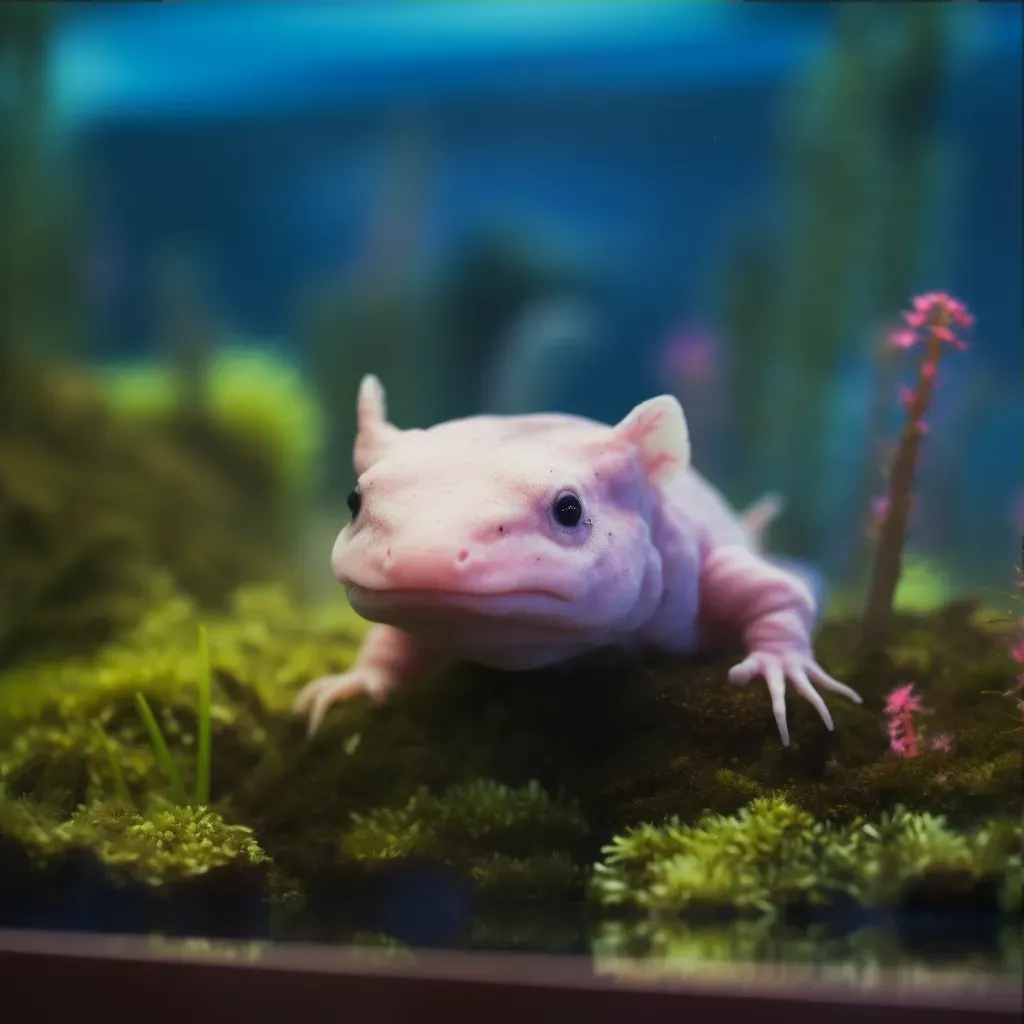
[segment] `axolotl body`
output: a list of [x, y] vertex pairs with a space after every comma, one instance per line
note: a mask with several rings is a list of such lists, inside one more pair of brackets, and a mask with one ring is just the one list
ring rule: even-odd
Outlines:
[[352, 517], [333, 545], [332, 568], [356, 613], [374, 623], [349, 671], [315, 680], [301, 691], [294, 705], [315, 733], [331, 704], [364, 692], [377, 700], [451, 660], [469, 661], [511, 672], [568, 662], [589, 651], [614, 645], [689, 653], [732, 641], [743, 642], [747, 656], [728, 672], [735, 684], [765, 678], [783, 745], [789, 742], [785, 698], [786, 682], [815, 707], [829, 730], [834, 724], [816, 685], [860, 703], [856, 692], [829, 676], [815, 661], [811, 638], [817, 615], [816, 597], [805, 578], [762, 553], [762, 533], [780, 507], [771, 494], [741, 516], [691, 465], [689, 435], [683, 408], [667, 394], [640, 403], [615, 426], [569, 415], [476, 416], [403, 431], [387, 420], [384, 391], [376, 377], [367, 376], [359, 386], [354, 464], [358, 482], [347, 500]]

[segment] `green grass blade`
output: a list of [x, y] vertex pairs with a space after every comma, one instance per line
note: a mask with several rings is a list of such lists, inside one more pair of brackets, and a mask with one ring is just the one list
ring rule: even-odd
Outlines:
[[157, 759], [169, 781], [172, 799], [178, 806], [184, 806], [188, 803], [178, 766], [168, 747], [158, 723], [144, 695], [136, 692], [136, 702], [140, 715], [147, 729]]
[[199, 694], [198, 711], [198, 733], [195, 800], [197, 805], [203, 806], [208, 805], [210, 798], [212, 748], [212, 672], [210, 658], [208, 636], [205, 626], [199, 625], [199, 649], [200, 663], [198, 683]]

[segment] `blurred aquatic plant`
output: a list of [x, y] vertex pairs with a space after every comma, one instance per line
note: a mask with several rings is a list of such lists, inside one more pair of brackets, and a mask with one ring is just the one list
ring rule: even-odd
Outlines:
[[[940, 562], [917, 552], [909, 551], [904, 555], [900, 577], [894, 598], [893, 606], [896, 613], [925, 614], [938, 611], [949, 604], [953, 597], [954, 593], [950, 574]], [[829, 601], [829, 615], [850, 616], [859, 615], [863, 607], [863, 586], [849, 585], [835, 590]], [[884, 505], [880, 501], [879, 524]]]
[[903, 315], [907, 326], [893, 333], [891, 340], [894, 347], [908, 349], [920, 344], [923, 353], [914, 390], [904, 387], [899, 394], [908, 417], [888, 473], [888, 490], [884, 512], [879, 525], [875, 555], [864, 614], [864, 644], [866, 649], [877, 650], [885, 643], [900, 575], [920, 442], [927, 429], [925, 418], [931, 403], [939, 364], [945, 345], [961, 352], [967, 346], [955, 331], [971, 327], [973, 318], [962, 303], [943, 293], [930, 293], [914, 298], [914, 309]]
[[[828, 426], [841, 367], [862, 345], [856, 323], [873, 323], [912, 288], [918, 267], [938, 146], [936, 113], [947, 67], [946, 13], [940, 5], [903, 5], [898, 12], [860, 3], [837, 6], [835, 40], [797, 83], [789, 104], [780, 153], [787, 211], [783, 229], [747, 219], [724, 268], [719, 296], [725, 333], [737, 347], [730, 368], [731, 404], [735, 411], [739, 454], [731, 472], [750, 496], [776, 485], [791, 498], [791, 513], [779, 523], [776, 539], [781, 549], [827, 561], [836, 551], [832, 511], [840, 497], [826, 468], [830, 442]], [[867, 419], [870, 447], [888, 407], [879, 400]]]
[[0, 407], [18, 384], [11, 365], [14, 347], [37, 354], [71, 350], [82, 335], [77, 327], [78, 286], [74, 254], [79, 212], [61, 162], [62, 155], [51, 131], [48, 68], [55, 21], [61, 16], [57, 4], [6, 4], [0, 7]]
[[103, 375], [104, 392], [115, 411], [131, 419], [154, 424], [172, 424], [183, 408], [198, 409], [198, 414], [259, 452], [265, 452], [283, 491], [294, 499], [309, 499], [316, 484], [325, 431], [325, 417], [319, 398], [301, 370], [291, 361], [272, 350], [239, 343], [223, 347], [205, 365], [201, 384], [190, 385], [199, 392], [184, 405], [189, 390], [172, 363], [153, 361], [108, 368]]
[[900, 577], [893, 600], [894, 609], [899, 611], [918, 612], [928, 612], [942, 607], [948, 603], [952, 596], [952, 588], [949, 575], [942, 567], [934, 561], [908, 552], [903, 561]]
[[319, 398], [328, 413], [325, 432], [326, 465], [322, 497], [335, 502], [351, 489], [351, 456], [354, 439], [354, 402], [360, 378], [371, 371], [388, 382], [389, 402], [396, 422], [409, 426], [427, 425], [438, 412], [435, 396], [450, 370], [444, 339], [435, 329], [433, 312], [413, 282], [414, 264], [422, 236], [433, 162], [431, 126], [420, 109], [402, 109], [383, 133], [378, 173], [373, 176], [375, 195], [365, 197], [367, 216], [354, 263], [314, 286], [303, 303], [297, 335], [304, 340]]
[[491, 228], [467, 239], [456, 252], [440, 286], [438, 300], [439, 335], [448, 339], [444, 379], [439, 382], [445, 393], [446, 417], [479, 413], [486, 374], [499, 355], [511, 329], [529, 309], [538, 309], [548, 301], [569, 301], [579, 293], [585, 276], [569, 259], [558, 254], [545, 240], [521, 229]]

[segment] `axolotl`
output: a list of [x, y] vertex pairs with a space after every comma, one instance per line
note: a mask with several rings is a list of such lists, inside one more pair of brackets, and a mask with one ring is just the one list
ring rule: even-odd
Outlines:
[[821, 669], [811, 646], [818, 604], [808, 578], [763, 553], [763, 533], [782, 505], [770, 494], [742, 515], [691, 465], [689, 432], [683, 408], [671, 394], [637, 404], [616, 426], [566, 414], [482, 415], [447, 421], [425, 429], [400, 429], [388, 420], [383, 386], [370, 374], [359, 385], [353, 462], [358, 480], [347, 501], [351, 516], [332, 549], [332, 567], [356, 613], [373, 623], [349, 671], [314, 680], [297, 695], [294, 710], [307, 716], [312, 735], [333, 703], [364, 693], [379, 701], [449, 661], [462, 660], [513, 672], [559, 664], [612, 645], [692, 653], [732, 642], [744, 647], [745, 656], [727, 675], [734, 684], [764, 678], [783, 745], [788, 745], [786, 683], [813, 705], [829, 730], [835, 726], [816, 685], [860, 704], [860, 695]]

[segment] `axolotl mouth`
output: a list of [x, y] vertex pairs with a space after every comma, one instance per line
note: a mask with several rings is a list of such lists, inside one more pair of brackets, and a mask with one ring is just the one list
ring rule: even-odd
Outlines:
[[422, 607], [443, 606], [464, 608], [468, 611], [478, 610], [486, 614], [487, 607], [516, 602], [545, 602], [556, 601], [566, 603], [574, 601], [576, 596], [567, 592], [541, 588], [494, 591], [455, 590], [420, 588], [413, 589], [397, 588], [371, 588], [349, 581], [346, 588], [350, 601], [368, 605], [384, 606], [393, 605]]
[[560, 623], [571, 617], [570, 608], [577, 596], [567, 592], [537, 588], [500, 591], [431, 589], [369, 588], [347, 580], [346, 589], [350, 604], [357, 613], [370, 620], [401, 625], [404, 619], [430, 620], [498, 618], [515, 621]]

